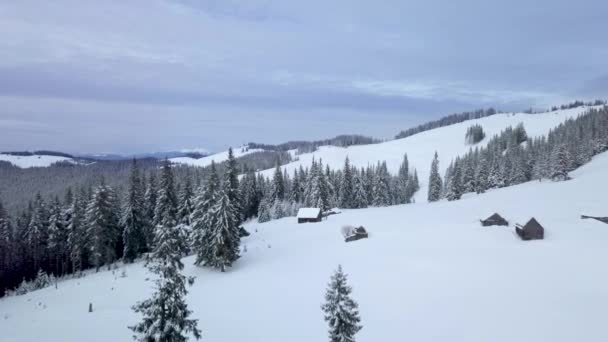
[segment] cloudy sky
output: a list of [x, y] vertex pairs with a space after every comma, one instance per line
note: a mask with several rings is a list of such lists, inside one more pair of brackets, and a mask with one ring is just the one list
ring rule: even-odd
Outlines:
[[512, 0], [508, 1], [398, 0], [318, 0], [296, 1], [274, 0], [22, 0], [0, 2], [0, 150], [51, 149], [73, 152], [138, 152], [200, 147], [215, 150], [251, 141], [273, 143], [289, 140], [324, 138], [343, 133], [359, 133], [387, 139], [404, 128], [454, 112], [491, 106], [506, 110], [543, 107], [576, 99], [606, 98], [608, 93], [608, 3], [603, 0]]

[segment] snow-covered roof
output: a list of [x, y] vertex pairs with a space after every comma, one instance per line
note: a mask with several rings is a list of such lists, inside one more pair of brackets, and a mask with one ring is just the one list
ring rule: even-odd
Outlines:
[[299, 218], [310, 219], [319, 217], [321, 210], [320, 208], [300, 208], [298, 212], [297, 218]]

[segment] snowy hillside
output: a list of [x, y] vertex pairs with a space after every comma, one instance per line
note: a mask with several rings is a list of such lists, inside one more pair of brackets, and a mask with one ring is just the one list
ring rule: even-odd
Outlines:
[[73, 162], [73, 159], [65, 157], [58, 156], [40, 155], [22, 156], [5, 154], [0, 154], [0, 161], [6, 161], [20, 168], [43, 167], [47, 167], [53, 164], [58, 162], [65, 161]]
[[[184, 164], [192, 166], [205, 167], [211, 165], [212, 161], [215, 161], [215, 163], [220, 163], [228, 159], [228, 151], [224, 151], [219, 153], [218, 153], [207, 156], [197, 159], [189, 157], [185, 157], [171, 158], [170, 161], [177, 164]], [[250, 154], [263, 151], [262, 149], [246, 149], [243, 147], [241, 148], [237, 148], [233, 150], [234, 156], [236, 158]]]
[[[565, 182], [531, 182], [478, 195], [469, 194], [459, 201], [416, 204], [345, 211], [317, 224], [296, 224], [294, 217], [263, 224], [251, 223], [245, 226], [253, 234], [242, 241], [247, 250], [234, 268], [223, 274], [192, 266], [193, 258], [186, 258], [186, 274], [198, 277], [188, 296], [189, 306], [203, 331], [203, 340], [220, 342], [245, 341], [286, 341], [303, 342], [328, 340], [320, 307], [326, 285], [333, 269], [342, 264], [354, 289], [353, 296], [359, 303], [364, 328], [356, 338], [360, 342], [404, 340], [409, 341], [606, 341], [605, 309], [608, 305], [608, 278], [601, 263], [608, 258], [608, 225], [592, 220], [580, 220], [580, 214], [608, 216], [608, 182], [604, 179], [608, 168], [608, 152], [572, 173], [573, 180]], [[0, 328], [3, 342], [47, 341], [129, 341], [132, 333], [126, 328], [140, 319], [129, 308], [150, 293], [150, 284], [144, 280], [148, 275], [141, 263], [125, 267], [127, 278], [120, 277], [121, 270], [90, 275], [85, 278], [60, 282], [58, 288], [48, 288], [25, 295], [0, 299]], [[513, 232], [513, 223], [523, 223], [533, 216], [546, 227], [546, 240], [521, 242]], [[370, 239], [344, 244], [339, 229], [344, 224], [364, 225], [370, 233]], [[478, 220], [486, 217], [497, 211], [511, 222], [511, 227], [481, 227]], [[530, 122], [528, 130], [530, 134], [541, 131]], [[88, 302], [94, 303], [94, 313], [87, 313]]]
[[[417, 168], [421, 187], [415, 198], [417, 202], [426, 201], [427, 185], [433, 154], [437, 151], [439, 155], [441, 175], [443, 175], [451, 160], [468, 152], [471, 147], [484, 146], [488, 140], [508, 127], [523, 123], [529, 137], [535, 137], [545, 135], [552, 129], [569, 118], [575, 118], [592, 107], [579, 107], [573, 109], [569, 109], [539, 114], [510, 113], [500, 114], [443, 127], [424, 132], [405, 138], [377, 144], [352, 146], [346, 148], [331, 146], [324, 146], [314, 153], [302, 154], [298, 156], [298, 160], [282, 167], [290, 174], [301, 165], [305, 168], [310, 167], [313, 159], [322, 161], [324, 165], [328, 165], [333, 169], [342, 168], [346, 157], [348, 156], [352, 166], [363, 167], [386, 160], [389, 172], [396, 174], [403, 159], [403, 155], [407, 153], [411, 168]], [[468, 127], [475, 124], [481, 125], [486, 134], [486, 138], [474, 146], [465, 144], [465, 135]], [[272, 177], [273, 169], [262, 171], [265, 176]]]

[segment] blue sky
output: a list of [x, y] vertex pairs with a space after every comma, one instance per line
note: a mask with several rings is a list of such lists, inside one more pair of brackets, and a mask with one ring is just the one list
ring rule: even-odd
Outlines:
[[604, 35], [608, 30], [608, 4], [604, 1], [523, 0], [501, 1], [403, 1], [381, 0], [372, 1], [186, 0], [66, 0], [44, 1], [22, 0], [1, 2], [0, 8], [0, 150], [53, 149], [74, 152], [138, 152], [200, 147], [215, 150], [252, 141], [270, 143], [292, 140], [324, 138], [343, 133], [360, 133], [386, 139], [413, 125], [454, 112], [492, 106], [506, 110], [548, 106], [576, 99], [606, 98], [608, 93], [608, 44]]

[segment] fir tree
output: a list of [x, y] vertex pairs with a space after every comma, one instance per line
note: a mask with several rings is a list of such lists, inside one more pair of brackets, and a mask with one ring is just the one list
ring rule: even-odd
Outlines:
[[126, 262], [131, 262], [148, 250], [148, 242], [146, 236], [146, 231], [149, 230], [147, 219], [145, 214], [144, 195], [139, 170], [136, 161], [133, 160], [127, 195], [124, 206], [120, 223], [123, 228], [123, 238], [124, 250], [123, 255]]
[[212, 210], [219, 196], [220, 187], [220, 183], [215, 164], [212, 162], [210, 170], [210, 174], [204, 188], [200, 190], [195, 202], [195, 208], [191, 217], [192, 225], [192, 233], [193, 249], [196, 254], [196, 259], [195, 264], [200, 265], [204, 264], [206, 260], [210, 259], [212, 231], [215, 224], [215, 216]]
[[133, 337], [138, 341], [145, 342], [184, 342], [188, 340], [188, 334], [192, 335], [198, 340], [201, 336], [201, 332], [197, 326], [197, 320], [188, 318], [192, 313], [188, 308], [184, 297], [187, 295], [186, 282], [192, 285], [194, 278], [186, 278], [180, 271], [184, 268], [181, 258], [187, 250], [185, 231], [183, 225], [172, 227], [157, 225], [154, 243], [155, 247], [151, 261], [148, 265], [149, 270], [159, 276], [155, 283], [155, 291], [150, 299], [137, 303], [133, 308], [134, 311], [143, 315], [143, 320], [138, 324], [129, 328], [137, 334]]
[[67, 241], [72, 268], [73, 272], [82, 271], [87, 266], [89, 246], [89, 242], [87, 232], [87, 227], [85, 218], [86, 206], [86, 193], [83, 191], [74, 197], [70, 207], [70, 216], [67, 223], [68, 237]]
[[64, 214], [58, 198], [55, 198], [50, 209], [48, 247], [54, 262], [54, 272], [58, 275], [63, 275], [67, 268], [67, 243], [68, 233], [65, 220], [64, 222]]
[[450, 201], [457, 200], [461, 198], [463, 192], [462, 179], [462, 171], [461, 163], [457, 160], [453, 165], [449, 177], [449, 183], [446, 195], [446, 198]]
[[441, 177], [439, 173], [439, 164], [438, 155], [436, 151], [431, 165], [431, 169], [430, 173], [428, 189], [428, 201], [431, 202], [437, 201], [441, 198], [441, 194], [443, 186]]
[[329, 326], [329, 340], [332, 342], [354, 342], [356, 333], [363, 329], [359, 322], [361, 321], [358, 309], [358, 305], [351, 297], [352, 288], [347, 284], [347, 276], [343, 271], [340, 265], [332, 277], [327, 289], [325, 297], [325, 303], [321, 306], [325, 316], [325, 320]]
[[[232, 148], [229, 149], [227, 164], [226, 170], [224, 174], [224, 188], [231, 204], [237, 213], [237, 227], [241, 222], [241, 213], [242, 209], [241, 200], [241, 195], [239, 192], [238, 167], [237, 162], [233, 155]], [[282, 196], [284, 196], [284, 187]]]
[[273, 174], [272, 189], [271, 195], [273, 201], [277, 199], [281, 200], [284, 198], [285, 192], [285, 187], [284, 180], [279, 161], [277, 159], [274, 175]]
[[94, 189], [93, 195], [86, 209], [86, 216], [87, 234], [90, 241], [90, 255], [92, 264], [99, 270], [99, 267], [104, 264], [109, 264], [117, 259], [116, 245], [120, 236], [118, 226], [118, 220], [114, 206], [113, 191], [102, 181], [101, 185]]
[[190, 226], [191, 224], [191, 216], [194, 210], [194, 195], [191, 177], [189, 174], [185, 178], [185, 180], [178, 194], [178, 221], [183, 224]]
[[175, 182], [171, 164], [166, 158], [162, 166], [161, 178], [160, 179], [158, 196], [155, 209], [154, 220], [156, 226], [160, 225], [166, 227], [173, 227], [177, 225], [177, 198], [175, 188]]
[[224, 272], [226, 267], [230, 267], [239, 257], [239, 250], [240, 240], [238, 222], [238, 214], [230, 201], [225, 187], [219, 193], [215, 204], [211, 210], [211, 214], [213, 217], [213, 224], [209, 232], [208, 247], [209, 252], [204, 255], [203, 265], [210, 266], [219, 269]]
[[340, 202], [340, 208], [355, 208], [354, 199], [353, 188], [354, 190], [352, 170], [350, 164], [348, 156], [345, 161], [339, 188]]
[[561, 181], [569, 179], [568, 173], [569, 169], [569, 165], [571, 161], [567, 148], [565, 144], [560, 144], [554, 151], [552, 156], [551, 171], [551, 179], [555, 181]]

